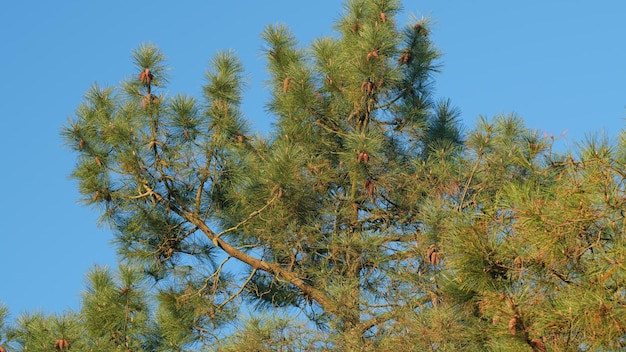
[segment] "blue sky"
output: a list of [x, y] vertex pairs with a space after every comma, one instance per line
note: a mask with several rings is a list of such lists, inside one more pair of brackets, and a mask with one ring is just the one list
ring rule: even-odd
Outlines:
[[[266, 134], [271, 128], [272, 118], [265, 113], [265, 70], [260, 33], [267, 24], [287, 23], [303, 46], [316, 37], [333, 34], [332, 25], [342, 11], [341, 0], [294, 1], [290, 0], [254, 1], [152, 1], [148, 2], [113, 0], [75, 1], [0, 1], [0, 96], [3, 102], [0, 123], [0, 184], [3, 188], [0, 199], [0, 299], [15, 316], [24, 311], [60, 312], [78, 308], [86, 273], [94, 264], [116, 266], [115, 250], [109, 243], [113, 236], [107, 228], [97, 227], [98, 211], [79, 205], [76, 183], [68, 178], [74, 164], [74, 156], [63, 144], [59, 134], [92, 84], [115, 85], [123, 78], [135, 74], [131, 59], [131, 50], [148, 41], [162, 48], [172, 69], [169, 92], [199, 96], [209, 60], [217, 50], [233, 49], [245, 64], [249, 84], [243, 109], [254, 129]], [[436, 95], [449, 98], [460, 108], [465, 129], [471, 129], [478, 116], [514, 112], [525, 119], [527, 126], [558, 136], [565, 133], [558, 146], [570, 149], [588, 133], [605, 131], [612, 138], [623, 128], [626, 115], [626, 49], [624, 45], [626, 2], [616, 0], [599, 2], [579, 1], [480, 1], [404, 0], [404, 11], [397, 20], [402, 23], [423, 15], [432, 19], [432, 38], [443, 54], [441, 74], [436, 77]]]

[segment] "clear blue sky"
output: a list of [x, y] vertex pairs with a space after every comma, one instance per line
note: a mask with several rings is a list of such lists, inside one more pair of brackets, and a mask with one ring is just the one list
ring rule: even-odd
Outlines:
[[[59, 312], [78, 308], [87, 270], [95, 264], [116, 266], [115, 250], [109, 243], [113, 236], [107, 228], [97, 228], [97, 211], [79, 205], [75, 182], [67, 178], [74, 165], [74, 155], [62, 145], [59, 130], [72, 116], [84, 93], [95, 82], [104, 85], [116, 85], [122, 78], [135, 74], [130, 57], [131, 50], [144, 42], [154, 43], [164, 51], [172, 68], [170, 93], [184, 93], [199, 96], [208, 62], [217, 50], [233, 49], [244, 62], [249, 79], [244, 111], [257, 130], [267, 134], [271, 127], [271, 117], [264, 112], [264, 64], [260, 34], [265, 25], [281, 22], [289, 25], [303, 46], [318, 36], [333, 34], [332, 25], [342, 11], [341, 0], [294, 1], [290, 0], [256, 1], [128, 1], [124, 0], [62, 1], [36, 1], [0, 0], [0, 98], [2, 102], [0, 125], [0, 301], [8, 305], [14, 317], [23, 311]], [[448, 97], [461, 109], [464, 125], [470, 130], [479, 115], [515, 112], [525, 119], [528, 126], [557, 136], [566, 131], [562, 147], [572, 146], [589, 132], [604, 131], [613, 138], [623, 126], [626, 115], [626, 48], [624, 44], [626, 3], [620, 0], [592, 2], [586, 1], [479, 1], [405, 0], [399, 22], [407, 22], [411, 16], [427, 16], [433, 20], [433, 39], [443, 53], [443, 71], [437, 78], [436, 89], [439, 96]]]

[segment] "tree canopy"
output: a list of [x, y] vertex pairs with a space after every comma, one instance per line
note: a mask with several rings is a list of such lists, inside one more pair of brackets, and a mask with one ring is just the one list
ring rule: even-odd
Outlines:
[[[80, 311], [60, 314], [26, 313], [12, 325], [0, 325], [0, 344], [18, 350], [143, 351], [396, 350], [399, 346], [418, 351], [521, 351], [620, 350], [626, 348], [626, 248], [624, 236], [626, 133], [616, 141], [592, 137], [573, 152], [553, 151], [554, 138], [526, 127], [522, 119], [512, 114], [479, 119], [473, 128], [465, 132], [459, 122], [460, 113], [449, 99], [435, 97], [432, 89], [440, 55], [430, 39], [429, 21], [421, 19], [401, 28], [395, 16], [402, 10], [397, 0], [349, 0], [336, 26], [337, 36], [317, 39], [304, 49], [285, 25], [268, 26], [262, 34], [270, 79], [271, 98], [266, 106], [275, 119], [274, 131], [265, 137], [251, 131], [241, 110], [245, 87], [243, 65], [232, 51], [219, 52], [211, 61], [202, 97], [166, 94], [169, 77], [165, 55], [155, 45], [142, 44], [133, 53], [136, 71], [116, 87], [93, 86], [61, 133], [78, 158], [73, 174], [85, 203], [101, 212], [103, 222], [114, 231], [121, 262], [118, 270], [96, 267], [90, 272]], [[0, 322], [6, 320], [7, 309], [1, 308]]]

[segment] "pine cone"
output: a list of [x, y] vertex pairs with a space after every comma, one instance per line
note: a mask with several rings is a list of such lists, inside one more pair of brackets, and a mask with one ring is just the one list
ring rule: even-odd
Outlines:
[[399, 65], [400, 64], [404, 64], [409, 65], [412, 63], [413, 59], [413, 55], [409, 50], [405, 49], [400, 56], [398, 60]]
[[434, 254], [433, 261], [433, 265], [438, 266], [440, 264], [441, 260], [441, 253], [439, 252], [435, 252]]
[[[361, 83], [361, 91], [366, 93], [371, 96], [375, 94], [376, 90], [376, 84], [370, 80], [369, 79]], [[380, 81], [381, 83], [382, 85], [382, 81]]]
[[541, 339], [537, 338], [533, 338], [531, 341], [531, 343], [533, 347], [536, 351], [542, 352], [546, 352], [545, 344], [544, 343]]
[[518, 321], [517, 317], [512, 317], [509, 321], [508, 325], [508, 329], [511, 335], [515, 335], [517, 331], [517, 325]]
[[159, 104], [160, 100], [159, 99], [156, 95], [152, 94], [148, 93], [150, 94], [146, 94], [142, 100], [141, 104], [144, 108], [149, 104]]
[[428, 35], [428, 31], [422, 24], [418, 23], [416, 24], [415, 24], [413, 28], [414, 28], [415, 32], [418, 34], [424, 35]]
[[369, 61], [373, 58], [378, 59], [379, 57], [377, 50], [374, 50], [370, 52], [366, 55], [366, 61]]
[[354, 22], [351, 27], [352, 34], [353, 33], [355, 34], [360, 30], [360, 26], [361, 27], [359, 22]]
[[428, 250], [427, 255], [428, 260], [431, 265], [439, 265], [441, 261], [441, 254], [434, 246], [430, 246]]
[[153, 76], [149, 68], [146, 68], [145, 70], [140, 73], [139, 78], [141, 82], [147, 85], [150, 85], [152, 80]]
[[361, 86], [361, 90], [362, 92], [366, 92], [367, 91], [367, 87], [369, 83], [369, 81], [366, 81], [362, 82]]
[[54, 345], [54, 349], [60, 351], [69, 350], [69, 343], [67, 340], [63, 339], [59, 339], [55, 341]]
[[363, 162], [364, 163], [368, 163], [369, 159], [369, 154], [365, 152], [360, 152], [357, 157], [357, 162], [359, 163]]

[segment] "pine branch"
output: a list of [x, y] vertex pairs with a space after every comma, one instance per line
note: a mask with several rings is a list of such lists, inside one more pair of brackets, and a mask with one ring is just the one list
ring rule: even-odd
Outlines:
[[[238, 249], [219, 237], [200, 217], [197, 213], [186, 210], [177, 206], [173, 204], [157, 192], [150, 190], [148, 186], [144, 186], [148, 191], [149, 189], [158, 201], [163, 203], [167, 208], [199, 228], [210, 240], [230, 256], [250, 266], [256, 270], [261, 270], [269, 273], [279, 278], [283, 278], [293, 285], [297, 287], [305, 294], [309, 296], [320, 304], [325, 311], [332, 314], [338, 310], [338, 307], [333, 304], [329, 297], [320, 290], [306, 283], [293, 272], [281, 268], [280, 264], [272, 264], [266, 261], [250, 255]], [[274, 197], [277, 199], [278, 194]]]
[[222, 239], [217, 237], [215, 233], [199, 218], [194, 214], [184, 213], [183, 216], [200, 228], [211, 241], [218, 243], [218, 247], [222, 249], [228, 254], [244, 263], [249, 265], [254, 269], [261, 270], [285, 279], [292, 284], [297, 287], [305, 294], [309, 296], [320, 304], [324, 310], [330, 313], [335, 313], [337, 309], [330, 299], [321, 291], [312, 286], [307, 284], [294, 273], [281, 268], [279, 264], [271, 264], [263, 260], [254, 257], [245, 253], [234, 247]]

